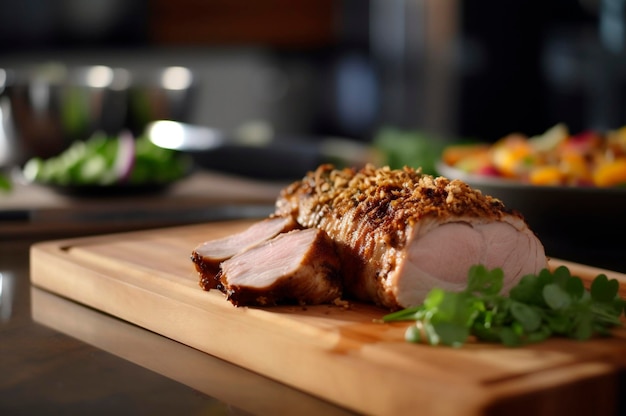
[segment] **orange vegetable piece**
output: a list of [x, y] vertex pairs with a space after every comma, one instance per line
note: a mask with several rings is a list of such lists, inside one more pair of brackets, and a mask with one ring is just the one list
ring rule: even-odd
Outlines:
[[497, 142], [493, 147], [492, 157], [494, 166], [506, 176], [519, 178], [525, 176], [532, 164], [533, 154], [533, 150], [528, 141], [526, 136], [514, 133], [507, 136]]
[[529, 174], [529, 182], [534, 185], [558, 185], [562, 184], [563, 180], [563, 175], [561, 171], [558, 167], [554, 166], [543, 166], [532, 169]]
[[574, 151], [570, 151], [562, 155], [559, 168], [562, 173], [566, 178], [568, 183], [574, 184], [590, 182], [592, 181], [591, 171], [588, 163], [585, 158], [585, 155]]
[[450, 166], [454, 166], [462, 160], [469, 158], [480, 157], [487, 154], [490, 147], [488, 144], [483, 143], [479, 144], [463, 144], [446, 146], [442, 154], [442, 159], [444, 163]]
[[603, 187], [618, 186], [616, 185], [626, 184], [626, 158], [619, 158], [609, 162], [605, 162], [599, 165], [593, 175], [594, 182], [596, 186]]

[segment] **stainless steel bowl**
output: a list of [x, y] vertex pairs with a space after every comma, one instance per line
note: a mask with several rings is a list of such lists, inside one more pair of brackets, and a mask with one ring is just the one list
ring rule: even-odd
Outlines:
[[150, 121], [161, 119], [184, 121], [191, 105], [190, 94], [193, 84], [193, 74], [189, 69], [182, 67], [152, 68], [147, 72], [103, 65], [71, 66], [60, 64], [45, 64], [20, 68], [0, 69], [0, 168], [22, 164], [31, 157], [47, 158], [60, 153], [76, 140], [85, 140], [98, 131], [117, 136], [122, 130], [129, 130], [139, 135]]
[[142, 133], [150, 122], [158, 120], [187, 121], [189, 117], [194, 100], [194, 95], [197, 84], [193, 73], [189, 68], [178, 66], [163, 67], [144, 69], [133, 69], [133, 81], [129, 90], [128, 113], [128, 128], [136, 134]]
[[46, 158], [59, 153], [75, 140], [82, 140], [97, 131], [117, 133], [123, 128], [126, 116], [127, 94], [131, 79], [130, 74], [126, 69], [103, 66], [93, 66], [69, 67], [62, 65], [51, 64], [15, 69], [2, 69], [2, 92], [0, 96], [0, 106], [2, 113], [2, 130], [0, 140], [5, 151], [0, 157], [0, 165], [20, 164], [29, 158], [35, 156]]

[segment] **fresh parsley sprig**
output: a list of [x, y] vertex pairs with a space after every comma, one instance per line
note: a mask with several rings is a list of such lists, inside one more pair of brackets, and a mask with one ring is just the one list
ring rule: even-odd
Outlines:
[[561, 336], [584, 341], [595, 335], [608, 336], [612, 328], [622, 325], [621, 316], [625, 313], [626, 301], [618, 296], [619, 282], [602, 274], [596, 276], [588, 291], [580, 278], [572, 275], [567, 267], [561, 266], [552, 271], [543, 268], [537, 275], [530, 274], [523, 277], [510, 291], [508, 296], [501, 295], [504, 275], [501, 268], [489, 270], [482, 264], [470, 267], [466, 289], [459, 292], [446, 291], [436, 287], [430, 291], [422, 305], [391, 313], [383, 317], [383, 322], [402, 321], [417, 321], [406, 330], [405, 339], [410, 342], [420, 342], [435, 345], [461, 346], [472, 336], [481, 341], [498, 342], [508, 346], [518, 346], [542, 341], [553, 336]]

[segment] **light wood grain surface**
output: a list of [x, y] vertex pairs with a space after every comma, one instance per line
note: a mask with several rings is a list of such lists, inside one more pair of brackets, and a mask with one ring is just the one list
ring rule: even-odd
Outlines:
[[[230, 221], [154, 230], [52, 241], [36, 244], [31, 249], [31, 280], [34, 285], [97, 309], [349, 409], [368, 414], [423, 414], [446, 415], [471, 414], [614, 414], [620, 387], [617, 375], [626, 368], [626, 330], [617, 330], [614, 337], [582, 342], [559, 339], [528, 347], [512, 349], [494, 345], [470, 344], [458, 349], [408, 344], [402, 339], [407, 323], [382, 324], [375, 321], [387, 312], [371, 305], [352, 303], [348, 309], [336, 306], [253, 308], [235, 308], [218, 291], [205, 292], [199, 289], [196, 275], [189, 257], [192, 249], [202, 241], [227, 235], [248, 226], [251, 221]], [[567, 262], [573, 271], [588, 281], [601, 270]], [[605, 271], [609, 276], [619, 279], [624, 293], [626, 275]], [[552, 259], [552, 267], [563, 263]]]

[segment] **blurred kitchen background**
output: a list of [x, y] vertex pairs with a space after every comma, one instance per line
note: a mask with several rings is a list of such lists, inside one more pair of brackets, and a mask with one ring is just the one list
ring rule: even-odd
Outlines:
[[279, 134], [347, 137], [369, 142], [383, 126], [424, 131], [443, 141], [469, 137], [492, 142], [513, 130], [536, 135], [558, 122], [565, 122], [573, 132], [589, 128], [614, 128], [626, 123], [624, 84], [624, 0], [465, 0], [270, 0], [256, 1], [234, 0], [0, 0], [0, 68], [18, 68], [40, 63], [99, 64], [130, 69], [144, 81], [152, 69], [173, 65], [189, 67], [193, 74], [193, 104], [181, 110], [180, 119], [229, 130], [250, 122], [265, 122]]
[[[149, 120], [169, 118], [230, 132], [246, 132], [245, 137], [271, 136], [289, 141], [346, 138], [364, 149], [391, 130], [396, 140], [386, 151], [400, 156], [401, 162], [426, 168], [425, 154], [432, 163], [439, 155], [427, 152], [464, 139], [493, 142], [510, 133], [539, 134], [558, 123], [565, 123], [573, 134], [587, 129], [614, 130], [626, 124], [626, 52], [626, 0], [174, 0], [0, 0], [0, 191], [3, 167], [21, 163], [35, 151], [42, 157], [52, 156], [74, 139], [88, 139], [91, 123], [115, 136], [123, 128], [140, 135]], [[605, 202], [574, 192], [570, 203], [555, 194], [537, 199], [550, 204], [523, 211], [553, 255], [623, 270], [623, 191], [601, 193], [612, 200]], [[203, 167], [215, 168], [215, 159], [238, 174], [250, 165], [259, 165], [247, 177], [258, 181], [246, 189], [222, 177], [206, 180], [193, 175], [162, 198], [142, 201], [147, 207], [165, 206], [161, 220], [206, 220], [207, 203], [240, 218], [242, 212], [220, 208], [228, 202], [273, 202], [278, 190], [260, 186], [261, 174], [289, 167], [280, 180], [298, 178], [317, 161], [308, 164], [295, 157], [257, 153], [244, 154], [237, 148], [225, 158], [219, 153]], [[122, 217], [145, 218], [147, 210], [136, 213], [136, 198], [116, 203], [125, 214], [111, 216], [112, 203], [105, 206], [98, 201], [62, 199], [42, 187], [17, 186], [12, 194], [5, 192], [0, 213], [14, 224], [12, 238], [26, 229], [41, 230], [45, 214], [69, 211], [64, 221], [47, 221], [63, 229], [86, 212], [98, 212], [96, 223], [104, 227]], [[65, 89], [64, 103], [48, 112], [60, 92], [51, 87], [66, 69], [85, 67], [90, 71], [78, 72], [74, 81], [84, 78], [94, 89]], [[594, 211], [605, 226], [586, 218], [588, 234], [580, 231], [581, 216], [587, 216]], [[565, 222], [560, 221], [567, 206], [581, 209]], [[16, 146], [28, 147], [31, 153], [13, 154]], [[186, 212], [171, 213], [181, 207], [181, 201], [187, 201]], [[611, 228], [618, 234], [609, 238], [602, 233]], [[29, 76], [34, 68], [42, 79]], [[413, 146], [418, 141], [431, 147]]]

